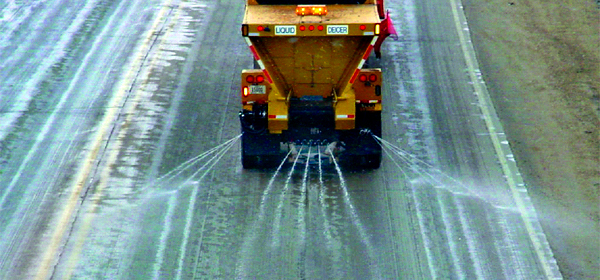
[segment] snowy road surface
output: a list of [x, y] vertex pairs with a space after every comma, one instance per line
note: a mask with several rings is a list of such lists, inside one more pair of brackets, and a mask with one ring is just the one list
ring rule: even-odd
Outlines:
[[382, 144], [386, 153], [380, 170], [351, 172], [328, 166], [289, 164], [275, 170], [250, 171], [241, 169], [238, 122], [240, 69], [252, 68], [252, 57], [239, 32], [245, 2], [237, 0], [75, 0], [7, 1], [0, 5], [0, 279], [454, 279], [557, 279], [561, 278], [480, 77], [459, 0], [387, 0], [400, 40], [385, 42], [382, 63], [385, 81]]

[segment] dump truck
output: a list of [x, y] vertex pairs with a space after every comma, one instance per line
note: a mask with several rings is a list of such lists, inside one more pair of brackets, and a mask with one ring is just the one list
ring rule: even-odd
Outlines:
[[384, 0], [247, 0], [241, 32], [253, 55], [254, 69], [241, 70], [241, 97], [242, 109], [239, 115], [242, 130], [241, 143], [242, 166], [247, 169], [276, 167], [287, 158], [303, 158], [310, 161], [331, 161], [333, 156], [343, 165], [370, 169], [379, 168], [382, 156], [382, 148], [373, 136], [382, 137], [381, 117], [382, 105], [382, 68], [370, 68], [380, 57], [380, 46], [384, 39], [395, 32], [388, 13], [384, 11]]

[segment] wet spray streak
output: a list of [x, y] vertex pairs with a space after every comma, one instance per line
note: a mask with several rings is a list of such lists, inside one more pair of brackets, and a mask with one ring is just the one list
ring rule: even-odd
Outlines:
[[[390, 153], [390, 151], [395, 153], [402, 161], [410, 166], [413, 166], [413, 171], [415, 171], [414, 164], [405, 157], [398, 153], [399, 148], [377, 136], [373, 136], [379, 143], [384, 149], [383, 150], [402, 173], [404, 177], [406, 182], [410, 185], [411, 189], [412, 198], [415, 205], [416, 214], [419, 225], [421, 236], [423, 240], [429, 268], [432, 277], [437, 279], [437, 272], [434, 266], [434, 259], [431, 250], [432, 246], [432, 242], [428, 234], [426, 234], [426, 228], [424, 219], [422, 211], [421, 212], [422, 207], [420, 202], [417, 197], [416, 191], [416, 187], [406, 171]], [[393, 149], [396, 148], [397, 150]]]
[[[515, 269], [520, 267], [517, 262], [514, 262], [515, 258], [515, 251], [508, 251], [512, 254], [505, 254], [503, 249], [509, 247], [504, 243], [511, 240], [506, 238], [509, 234], [507, 229], [501, 225], [507, 223], [501, 221], [501, 215], [497, 213], [497, 209], [493, 209], [488, 213], [485, 214], [487, 222], [490, 226], [492, 231], [492, 235], [496, 236], [501, 234], [502, 239], [495, 238], [493, 243], [494, 243], [495, 252], [498, 257], [502, 270], [502, 274], [504, 279], [526, 279], [527, 277], [520, 273], [522, 269]], [[517, 277], [516, 275], [517, 273], [521, 274]], [[508, 262], [511, 265], [507, 265]]]
[[[448, 178], [462, 187], [469, 191], [468, 188], [461, 183], [457, 180], [439, 170], [435, 168], [431, 165], [419, 159], [413, 155], [390, 143], [377, 136], [373, 135], [376, 140], [383, 148], [387, 148], [399, 157], [404, 163], [408, 164], [411, 170], [418, 175], [425, 175], [425, 177], [429, 177], [429, 183], [436, 183], [443, 186], [443, 182], [436, 179], [433, 175], [416, 164], [413, 163], [413, 161], [417, 161], [438, 172], [444, 176], [444, 177]], [[388, 153], [387, 153], [390, 158], [393, 157]]]
[[441, 214], [441, 218], [445, 228], [445, 233], [448, 238], [447, 238], [449, 245], [450, 251], [452, 258], [452, 263], [459, 279], [466, 279], [465, 274], [462, 268], [459, 263], [459, 256], [457, 250], [454, 236], [453, 231], [453, 225], [449, 221], [448, 215], [441, 198], [439, 196], [439, 190], [436, 190], [436, 199], [438, 203], [440, 210]]
[[[185, 185], [190, 179], [194, 177], [198, 174], [204, 169], [206, 170], [198, 180], [198, 185], [194, 188], [192, 193], [190, 197], [189, 205], [186, 217], [186, 223], [185, 228], [183, 234], [183, 240], [180, 247], [180, 254], [178, 264], [177, 274], [176, 279], [181, 279], [181, 275], [183, 270], [183, 265], [185, 257], [185, 250], [187, 246], [192, 221], [195, 208], [195, 204], [200, 186], [200, 183], [226, 153], [237, 141], [229, 141], [229, 144], [227, 145], [212, 158], [208, 160], [206, 164], [205, 164], [199, 169], [182, 184], [180, 186]], [[212, 194], [212, 189], [210, 189], [207, 199], [208, 202]], [[239, 135], [238, 137], [233, 139], [239, 139]]]
[[507, 221], [506, 213], [501, 209], [495, 209], [496, 214], [499, 216], [497, 224], [502, 230], [506, 234], [503, 234], [503, 242], [504, 244], [503, 251], [508, 252], [508, 256], [505, 254], [499, 254], [503, 258], [499, 258], [502, 260], [505, 274], [510, 273], [513, 275], [506, 275], [505, 278], [508, 279], [526, 279], [527, 277], [521, 269], [516, 270], [515, 268], [520, 266], [520, 263], [524, 263], [523, 259], [525, 259], [521, 250], [517, 247], [513, 241], [517, 238], [515, 233], [515, 229], [513, 225], [509, 225]]
[[[392, 160], [398, 168], [402, 169], [394, 158], [387, 150], [389, 150], [395, 154], [400, 160], [408, 165], [413, 172], [415, 178], [408, 177], [406, 172], [402, 171], [406, 179], [412, 184], [413, 180], [417, 180], [416, 176], [422, 178], [427, 182], [432, 185], [432, 187], [439, 189], [443, 189], [455, 195], [473, 197], [485, 202], [495, 208], [513, 211], [517, 211], [504, 206], [496, 204], [478, 194], [473, 192], [470, 188], [458, 180], [438, 169], [426, 162], [421, 160], [400, 148], [381, 138], [373, 135], [377, 142], [383, 147], [385, 152]], [[438, 179], [431, 173], [413, 162], [415, 161], [424, 165], [443, 177], [455, 184], [450, 185], [446, 184]], [[460, 187], [463, 191], [458, 191], [451, 187], [456, 186]]]
[[[178, 176], [186, 170], [196, 166], [212, 154], [217, 153], [207, 160], [207, 163], [203, 164], [205, 165], [213, 160], [222, 152], [226, 145], [233, 145], [236, 140], [241, 136], [241, 134], [237, 136], [183, 163], [169, 172], [155, 180], [149, 185], [145, 186], [137, 191], [140, 193], [144, 193], [146, 199], [159, 197], [162, 196], [170, 196], [175, 194], [184, 188], [189, 181], [199, 172], [197, 171], [191, 176], [186, 178], [183, 183], [177, 185], [173, 188], [169, 187], [167, 183], [171, 182]], [[159, 189], [152, 190], [149, 194], [144, 192], [153, 187], [159, 187]]]
[[[299, 158], [300, 157], [296, 157], [286, 179], [283, 191], [280, 195], [275, 214], [275, 220], [273, 224], [272, 237], [273, 235], [273, 241], [271, 245], [272, 248], [276, 247], [280, 242], [279, 234], [281, 226], [281, 222], [283, 207], [286, 194], [287, 195], [289, 188], [291, 179], [294, 172], [295, 167]], [[300, 149], [298, 154], [302, 154], [301, 153], [305, 147], [303, 145]]]
[[306, 277], [305, 269], [306, 255], [306, 225], [305, 214], [307, 186], [309, 166], [309, 160], [311, 156], [311, 150], [312, 146], [309, 146], [307, 158], [305, 165], [302, 184], [301, 190], [301, 194], [299, 199], [298, 208], [298, 214], [297, 226], [299, 230], [298, 237], [299, 242], [298, 247], [298, 251], [299, 253], [297, 262], [299, 275], [298, 274], [299, 279], [305, 279]]
[[170, 234], [171, 230], [171, 219], [174, 212], [174, 209], [176, 205], [178, 194], [176, 193], [169, 198], [167, 212], [165, 216], [164, 223], [163, 221], [164, 226], [160, 236], [159, 242], [159, 246], [155, 258], [155, 262], [153, 266], [153, 279], [160, 279], [160, 270], [162, 266], [164, 259], [164, 252], [166, 247], [167, 239]]
[[[404, 175], [411, 187], [416, 208], [416, 212], [425, 246], [427, 256], [429, 264], [433, 277], [437, 276], [435, 268], [433, 266], [433, 259], [430, 251], [431, 241], [428, 236], [424, 232], [425, 225], [419, 201], [416, 194], [416, 187], [414, 183], [418, 180], [412, 180], [389, 151], [393, 152], [405, 163], [412, 167], [415, 176], [422, 175], [426, 175], [429, 179], [425, 178], [425, 183], [429, 183], [435, 189], [443, 189], [455, 195], [461, 196], [474, 197], [488, 204], [498, 211], [507, 210], [507, 208], [495, 205], [484, 198], [471, 192], [469, 188], [450, 176], [422, 161], [390, 143], [376, 136], [376, 140], [385, 148], [384, 151]], [[454, 205], [458, 211], [461, 228], [465, 234], [467, 246], [474, 266], [476, 275], [480, 278], [483, 278], [483, 267], [479, 260], [474, 237], [472, 231], [469, 226], [466, 216], [465, 209], [456, 196], [453, 196]], [[415, 164], [410, 161], [415, 160], [426, 165], [466, 190], [467, 193], [453, 191], [444, 185], [444, 183], [434, 178], [434, 176], [423, 170]], [[443, 222], [446, 227], [446, 234], [449, 240], [453, 240], [444, 205], [437, 194], [436, 198], [441, 209]], [[450, 242], [450, 248], [453, 259], [453, 264], [458, 275], [464, 276], [464, 272], [457, 261], [456, 243]]]
[[172, 170], [160, 177], [155, 180], [150, 186], [153, 186], [157, 184], [170, 181], [186, 170], [192, 167], [197, 163], [205, 158], [211, 154], [217, 152], [227, 145], [231, 144], [231, 142], [237, 141], [241, 136], [241, 134], [209, 150], [195, 157], [188, 160]]
[[477, 248], [482, 246], [476, 246], [477, 239], [472, 232], [466, 217], [464, 206], [456, 201], [456, 197], [453, 197], [454, 203], [457, 209], [463, 230], [467, 245], [470, 256], [471, 254], [471, 259], [475, 268], [475, 271], [478, 279], [485, 279], [483, 271], [483, 266], [480, 260], [482, 259], [479, 255]]
[[375, 260], [375, 256], [373, 247], [359, 217], [351, 201], [341, 169], [335, 157], [332, 157], [340, 182], [340, 186], [343, 192], [344, 201], [347, 207], [350, 217], [351, 215], [352, 222], [357, 229], [362, 240], [362, 242], [365, 246], [367, 250], [370, 263], [370, 271], [373, 275], [373, 279], [383, 279], [382, 274]]
[[266, 215], [265, 211], [267, 198], [271, 196], [272, 189], [275, 179], [280, 172], [287, 159], [291, 154], [291, 149], [286, 156], [285, 156], [276, 170], [272, 176], [267, 186], [263, 192], [260, 203], [259, 210], [258, 219], [255, 220], [251, 228], [250, 232], [251, 236], [244, 241], [242, 246], [241, 253], [241, 264], [236, 267], [236, 279], [247, 279], [249, 275], [246, 275], [247, 271], [247, 264], [249, 256], [249, 252], [251, 245], [255, 242], [257, 238], [256, 233], [259, 225], [263, 223]]
[[[416, 214], [420, 229], [419, 231], [423, 240], [424, 245], [428, 263], [428, 267], [430, 271], [432, 278], [437, 278], [436, 270], [434, 266], [432, 253], [430, 248], [432, 243], [430, 239], [424, 230], [425, 228], [423, 215], [420, 210], [421, 209], [420, 204], [416, 196], [415, 190], [415, 186], [409, 178], [407, 173], [400, 165], [394, 157], [388, 151], [389, 147], [382, 144], [384, 140], [378, 137], [373, 135], [375, 138], [383, 148], [387, 148], [383, 150], [389, 157], [402, 173], [407, 183], [410, 184], [412, 193], [412, 198], [415, 205]], [[390, 142], [385, 142], [390, 146], [394, 146], [389, 143]]]
[[[323, 179], [322, 161], [321, 157], [321, 153], [320, 149], [318, 154], [319, 160], [318, 166], [319, 174], [319, 185], [320, 189], [319, 194], [319, 201], [321, 210], [321, 214], [323, 219], [324, 232], [323, 233], [325, 236], [327, 249], [332, 255], [333, 263], [333, 267], [340, 267], [340, 257], [339, 250], [334, 250], [334, 240], [331, 233], [331, 226], [326, 212], [327, 206], [325, 202], [325, 185]], [[337, 279], [342, 279], [339, 269], [338, 269], [333, 272], [332, 278]], [[337, 241], [337, 248], [343, 247]]]

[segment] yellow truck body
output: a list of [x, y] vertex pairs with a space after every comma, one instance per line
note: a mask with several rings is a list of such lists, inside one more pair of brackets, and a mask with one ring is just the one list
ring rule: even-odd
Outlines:
[[[371, 128], [369, 122], [378, 122], [375, 126], [377, 134], [381, 135], [380, 113], [382, 109], [382, 99], [381, 95], [382, 77], [380, 68], [363, 68], [373, 50], [388, 33], [382, 34], [382, 27], [386, 33], [390, 24], [382, 20], [383, 5], [375, 0], [366, 0], [361, 4], [331, 4], [345, 1], [320, 1], [327, 4], [303, 4], [299, 1], [268, 1], [248, 0], [241, 30], [254, 58], [255, 69], [242, 70], [242, 110], [240, 114], [244, 134], [249, 135], [243, 145], [242, 157], [246, 167], [264, 166], [265, 157], [277, 157], [275, 150], [283, 144], [307, 140], [337, 142], [345, 135]], [[249, 141], [260, 142], [261, 138], [272, 138], [261, 146], [248, 144]], [[374, 160], [381, 161], [379, 149]], [[293, 6], [279, 3], [300, 2]]]

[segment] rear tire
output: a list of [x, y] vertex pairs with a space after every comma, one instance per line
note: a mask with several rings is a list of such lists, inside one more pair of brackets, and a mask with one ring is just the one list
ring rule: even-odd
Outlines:
[[344, 169], [349, 170], [366, 170], [379, 169], [381, 162], [381, 154], [374, 155], [344, 155], [340, 157], [340, 164]]
[[241, 154], [242, 160], [242, 165], [244, 169], [254, 169], [258, 167], [258, 157], [256, 156], [245, 155], [247, 154], [242, 150], [242, 156]]
[[257, 169], [277, 167], [283, 159], [283, 155], [280, 151], [279, 139], [278, 135], [272, 135], [266, 132], [260, 133], [256, 133], [244, 132], [242, 135], [241, 155], [242, 165], [244, 169]]
[[364, 156], [363, 161], [364, 161], [363, 168], [368, 169], [377, 169], [379, 168], [381, 163], [382, 157], [381, 153], [377, 153], [379, 154], [373, 155]]
[[281, 161], [279, 157], [275, 156], [270, 156], [266, 155], [260, 156], [255, 156], [245, 155], [242, 152], [242, 164], [244, 169], [254, 169], [273, 168], [277, 167]]
[[[343, 134], [342, 140], [345, 144], [346, 150], [340, 159], [342, 166], [348, 169], [376, 169], [380, 167], [382, 156], [382, 148], [373, 136], [381, 137], [381, 111], [370, 112], [358, 111], [356, 119], [356, 129]], [[364, 129], [369, 129], [372, 134], [361, 134], [360, 131]]]

